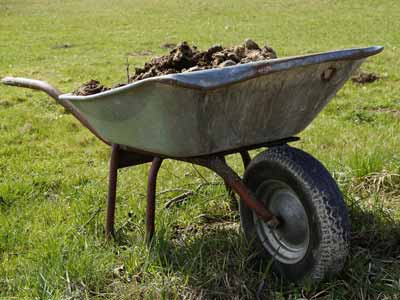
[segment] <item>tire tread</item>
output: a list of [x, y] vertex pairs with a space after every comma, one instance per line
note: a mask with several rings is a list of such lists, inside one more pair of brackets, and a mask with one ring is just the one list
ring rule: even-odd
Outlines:
[[321, 239], [317, 249], [314, 249], [313, 254], [316, 262], [307, 276], [314, 281], [318, 281], [335, 274], [343, 268], [349, 251], [349, 241], [350, 227], [348, 217], [347, 210], [340, 191], [336, 183], [324, 166], [317, 160], [302, 150], [285, 145], [271, 148], [259, 154], [252, 160], [245, 173], [243, 181], [252, 180], [248, 178], [255, 168], [266, 163], [277, 163], [292, 173], [309, 192], [316, 212], [313, 218], [318, 218], [318, 222], [321, 232]]

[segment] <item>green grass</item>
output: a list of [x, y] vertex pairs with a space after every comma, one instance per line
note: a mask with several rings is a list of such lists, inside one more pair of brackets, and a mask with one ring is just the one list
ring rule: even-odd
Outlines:
[[[377, 44], [385, 46], [385, 51], [363, 64], [363, 70], [379, 73], [384, 78], [372, 84], [361, 86], [349, 82], [313, 123], [301, 134], [302, 140], [296, 144], [322, 161], [338, 181], [350, 211], [353, 228], [351, 253], [344, 271], [335, 279], [316, 285], [296, 286], [282, 282], [270, 273], [268, 264], [258, 265], [244, 242], [238, 227], [238, 214], [229, 210], [229, 199], [220, 178], [204, 169], [168, 160], [161, 169], [158, 183], [157, 232], [154, 248], [148, 249], [144, 242], [145, 187], [148, 165], [121, 170], [119, 178], [117, 217], [117, 237], [115, 241], [105, 242], [103, 225], [107, 184], [107, 169], [109, 149], [44, 94], [28, 90], [0, 87], [0, 299], [256, 299], [400, 299], [400, 26], [398, 1], [312, 1], [171, 1], [18, 1], [0, 0], [0, 77], [7, 75], [30, 77], [49, 81], [64, 91], [70, 91], [86, 80], [96, 78], [108, 85], [125, 80], [125, 63], [128, 52], [131, 66], [143, 64], [150, 56], [132, 55], [145, 50], [157, 55], [165, 53], [160, 44], [185, 40], [204, 48], [216, 43], [235, 45], [250, 37], [261, 43], [266, 41], [277, 50], [279, 57], [342, 48]], [[163, 209], [166, 201], [188, 190], [196, 191], [188, 201], [177, 207]], [[242, 173], [239, 157], [233, 156], [228, 162]], [[207, 222], [203, 214], [217, 218], [218, 222]]]

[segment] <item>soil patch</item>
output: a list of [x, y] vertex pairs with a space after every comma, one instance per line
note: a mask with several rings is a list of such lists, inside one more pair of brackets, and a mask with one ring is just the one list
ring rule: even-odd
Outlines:
[[152, 77], [175, 73], [190, 72], [215, 68], [219, 68], [256, 61], [269, 59], [277, 57], [275, 52], [271, 47], [267, 46], [261, 48], [253, 41], [248, 39], [241, 45], [230, 48], [225, 48], [220, 45], [215, 45], [205, 51], [198, 50], [196, 46], [191, 46], [186, 42], [181, 43], [176, 47], [167, 55], [154, 58], [149, 62], [145, 64], [143, 68], [135, 68], [135, 74], [130, 79], [132, 82]]
[[144, 51], [130, 52], [126, 54], [129, 56], [149, 56], [154, 54], [153, 52], [146, 50], [142, 50]]
[[392, 115], [393, 117], [400, 118], [400, 111], [399, 109], [391, 108], [367, 108], [367, 110], [376, 113], [380, 113]]
[[[191, 72], [216, 68], [220, 68], [257, 61], [272, 59], [277, 57], [276, 53], [272, 48], [267, 45], [261, 48], [257, 43], [250, 39], [246, 39], [244, 44], [229, 48], [225, 48], [220, 45], [214, 45], [205, 51], [201, 51], [195, 46], [190, 46], [187, 42], [183, 42], [172, 49], [168, 55], [153, 58], [141, 68], [135, 68], [135, 74], [129, 77], [129, 83], [139, 81], [148, 78], [169, 74]], [[73, 94], [86, 96], [102, 92], [109, 89], [96, 80], [91, 80], [84, 84], [74, 91]], [[119, 84], [113, 87], [125, 85]], [[166, 48], [168, 46], [162, 45]]]
[[161, 48], [168, 49], [173, 49], [178, 45], [174, 43], [165, 43], [161, 45]]
[[76, 45], [68, 44], [58, 44], [60, 45], [55, 45], [50, 48], [54, 49], [65, 49], [74, 47]]
[[360, 73], [352, 77], [352, 82], [359, 84], [365, 84], [374, 82], [380, 79], [380, 78], [377, 74], [373, 73], [360, 72]]

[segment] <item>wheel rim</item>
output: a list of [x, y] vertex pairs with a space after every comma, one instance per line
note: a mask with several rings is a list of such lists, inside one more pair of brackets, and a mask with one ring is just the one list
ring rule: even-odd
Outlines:
[[260, 185], [256, 191], [256, 198], [264, 203], [267, 209], [281, 220], [281, 224], [275, 229], [271, 228], [264, 222], [253, 212], [253, 218], [256, 231], [259, 238], [265, 249], [277, 260], [286, 264], [294, 264], [301, 260], [305, 255], [309, 246], [310, 234], [309, 224], [306, 212], [297, 194], [284, 182], [277, 180], [267, 180]]

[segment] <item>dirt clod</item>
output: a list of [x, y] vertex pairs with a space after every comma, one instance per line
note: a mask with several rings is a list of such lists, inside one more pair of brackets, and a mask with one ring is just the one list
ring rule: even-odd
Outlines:
[[74, 47], [74, 45], [67, 43], [63, 44], [58, 44], [51, 47], [53, 49], [65, 49]]
[[248, 50], [260, 50], [260, 49], [257, 43], [254, 42], [254, 41], [250, 39], [246, 39], [244, 43], [245, 48]]
[[[158, 76], [177, 73], [201, 71], [213, 68], [222, 68], [251, 62], [276, 58], [277, 56], [275, 51], [267, 45], [262, 48], [255, 42], [250, 39], [246, 39], [243, 44], [229, 48], [225, 48], [219, 44], [215, 44], [205, 51], [201, 51], [194, 45], [190, 46], [187, 42], [183, 42], [173, 48], [167, 56], [156, 57], [145, 63], [143, 67], [139, 68], [135, 68], [135, 74], [129, 78], [129, 83], [134, 82], [153, 77]], [[73, 92], [76, 95], [82, 95], [84, 96], [98, 93], [110, 89], [105, 87], [95, 80], [91, 80], [83, 85]], [[169, 48], [170, 44], [164, 44], [162, 48]], [[125, 85], [121, 83], [119, 86]]]
[[102, 85], [101, 85], [99, 81], [93, 79], [89, 81], [80, 86], [78, 89], [73, 92], [74, 95], [85, 96], [99, 93], [110, 89], [106, 87]]
[[370, 73], [362, 72], [352, 77], [352, 82], [360, 84], [364, 84], [371, 83], [376, 81], [381, 78], [377, 74], [373, 73]]
[[227, 60], [219, 64], [219, 66], [220, 68], [230, 66], [236, 65], [236, 62], [232, 60]]

